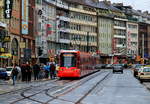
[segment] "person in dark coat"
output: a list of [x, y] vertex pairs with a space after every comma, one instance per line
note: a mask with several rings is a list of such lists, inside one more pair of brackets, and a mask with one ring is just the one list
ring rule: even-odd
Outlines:
[[22, 81], [27, 81], [27, 73], [26, 64], [24, 62], [21, 66], [21, 71], [22, 77]]
[[40, 66], [36, 63], [33, 67], [34, 76], [34, 80], [38, 80], [39, 78]]
[[27, 72], [27, 80], [25, 81], [30, 82], [31, 80], [31, 78], [32, 70], [29, 63], [27, 62], [26, 68]]
[[18, 71], [16, 67], [16, 64], [15, 64], [11, 74], [13, 82], [13, 85], [15, 85], [15, 83], [18, 73]]
[[55, 75], [56, 67], [54, 62], [53, 61], [50, 65], [50, 75], [51, 79], [55, 79]]

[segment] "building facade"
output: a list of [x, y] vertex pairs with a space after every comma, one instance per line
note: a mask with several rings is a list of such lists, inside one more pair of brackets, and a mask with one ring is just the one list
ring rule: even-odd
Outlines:
[[21, 56], [20, 53], [20, 43], [21, 37], [20, 39], [21, 35], [20, 33], [21, 29], [21, 26], [20, 28], [21, 22], [20, 23], [21, 18], [20, 20], [21, 16], [21, 0], [13, 0], [13, 5], [12, 14], [11, 18], [9, 22], [9, 34], [11, 37], [11, 42], [9, 46], [12, 56], [12, 63], [19, 63], [20, 60], [19, 60]]
[[2, 67], [9, 63], [10, 57], [8, 58], [9, 57], [4, 57], [5, 54], [11, 54], [9, 50], [10, 38], [9, 33], [8, 35], [9, 29], [9, 24], [8, 26], [9, 20], [8, 18], [7, 20], [5, 16], [4, 18], [4, 9], [7, 9], [3, 7], [6, 7], [6, 3], [4, 3], [4, 0], [1, 0], [0, 3], [0, 67]]
[[97, 48], [97, 19], [96, 12], [93, 7], [92, 7], [85, 5], [85, 1], [81, 0], [83, 1], [77, 2], [79, 1], [63, 0], [59, 0], [56, 2], [60, 4], [57, 4], [57, 8], [58, 28], [58, 41], [60, 44], [60, 49], [77, 49], [83, 51], [96, 52]]

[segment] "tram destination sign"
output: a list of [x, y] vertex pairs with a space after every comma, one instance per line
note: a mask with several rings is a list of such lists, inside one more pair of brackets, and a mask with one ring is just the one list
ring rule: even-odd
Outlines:
[[4, 18], [7, 19], [11, 19], [12, 10], [13, 0], [4, 0]]

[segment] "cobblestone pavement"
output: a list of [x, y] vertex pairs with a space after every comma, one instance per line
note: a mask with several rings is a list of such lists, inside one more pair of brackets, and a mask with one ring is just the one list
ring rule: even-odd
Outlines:
[[[17, 90], [27, 88], [33, 86], [38, 86], [42, 84], [49, 83], [50, 79], [44, 79], [36, 81], [32, 80], [32, 81], [27, 83], [27, 82], [16, 81], [16, 84], [14, 85], [12, 85], [12, 80], [8, 80], [4, 81], [5, 80], [0, 80], [0, 95], [8, 92]], [[50, 80], [53, 81], [58, 80], [56, 79], [54, 80]]]

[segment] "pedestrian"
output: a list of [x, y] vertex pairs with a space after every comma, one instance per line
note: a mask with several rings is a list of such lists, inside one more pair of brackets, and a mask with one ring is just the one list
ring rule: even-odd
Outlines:
[[29, 62], [27, 62], [26, 67], [27, 73], [27, 77], [26, 81], [29, 82], [31, 81], [31, 78], [32, 70], [30, 65]]
[[22, 77], [22, 81], [27, 81], [27, 73], [26, 64], [24, 62], [21, 66], [21, 71]]
[[11, 74], [13, 82], [13, 85], [15, 85], [15, 83], [18, 73], [18, 71], [16, 67], [16, 63], [14, 66]]
[[37, 64], [33, 65], [33, 70], [34, 76], [34, 80], [38, 80], [39, 78], [40, 66], [36, 63]]
[[45, 78], [49, 79], [47, 78], [49, 78], [50, 66], [47, 62], [47, 65], [44, 65], [45, 74]]
[[56, 67], [54, 62], [53, 61], [50, 65], [50, 75], [51, 79], [55, 79], [55, 75]]
[[18, 71], [17, 80], [19, 81], [21, 78], [21, 70], [20, 65], [19, 67], [16, 63], [16, 67]]

